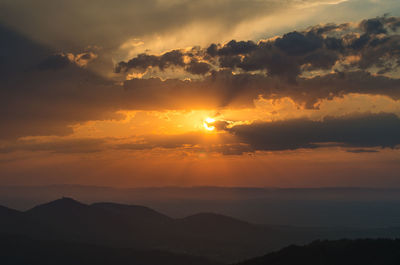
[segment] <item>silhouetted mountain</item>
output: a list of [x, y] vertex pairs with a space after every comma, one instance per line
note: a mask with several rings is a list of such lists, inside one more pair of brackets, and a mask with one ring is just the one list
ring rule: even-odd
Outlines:
[[240, 263], [237, 265], [367, 265], [396, 265], [400, 264], [400, 240], [378, 239], [362, 239], [358, 240], [319, 241], [317, 241], [305, 246], [297, 246], [293, 245], [276, 252], [268, 254], [264, 256], [255, 258]]
[[315, 227], [328, 227], [338, 226], [371, 228], [398, 226], [400, 218], [400, 189], [370, 188], [286, 188], [214, 187], [163, 187], [141, 188], [119, 188], [73, 185], [52, 185], [48, 186], [0, 186], [0, 204], [14, 209], [25, 210], [62, 196], [66, 196], [89, 203], [102, 201], [129, 204], [144, 205], [175, 218], [180, 218], [202, 212], [212, 212], [229, 216], [252, 223], [275, 225]]
[[189, 233], [194, 233], [200, 236], [204, 237], [207, 235], [214, 238], [215, 237], [227, 239], [230, 238], [233, 240], [239, 235], [244, 236], [250, 235], [255, 233], [259, 233], [263, 229], [259, 226], [258, 226], [242, 221], [229, 217], [217, 214], [209, 213], [202, 213], [194, 215], [184, 218], [176, 220], [176, 224], [184, 230]]
[[80, 222], [86, 216], [92, 216], [93, 212], [91, 212], [88, 206], [70, 198], [63, 198], [48, 203], [37, 206], [25, 212], [28, 216], [32, 216], [33, 218], [47, 222], [56, 222], [54, 221], [63, 222], [70, 222], [81, 218]]
[[184, 218], [174, 219], [143, 206], [134, 206], [111, 203], [98, 203], [87, 205], [69, 198], [63, 198], [58, 200], [37, 206], [25, 212], [20, 212], [5, 208], [0, 208], [0, 233], [27, 235], [36, 239], [74, 241], [123, 248], [131, 248], [144, 250], [155, 249], [207, 257], [211, 259], [226, 262], [232, 262], [264, 254], [292, 244], [304, 244], [317, 239], [328, 239], [377, 237], [381, 236], [390, 237], [400, 236], [400, 229], [395, 228], [370, 230], [335, 228], [303, 228], [293, 227], [256, 225], [218, 214], [208, 213], [201, 213]]
[[9, 234], [20, 235], [28, 235], [40, 238], [44, 237], [46, 238], [50, 238], [50, 235], [55, 234], [56, 231], [51, 227], [39, 221], [30, 218], [25, 212], [21, 212], [1, 206], [0, 207], [0, 232]]
[[59, 241], [52, 241], [34, 240], [26, 237], [5, 235], [0, 235], [0, 264], [5, 265], [72, 265], [124, 265], [128, 264], [147, 265], [218, 265], [217, 262], [208, 261], [204, 258], [180, 254], [176, 254], [159, 251], [139, 251], [126, 248], [116, 248], [80, 243], [75, 243]]
[[109, 203], [99, 203], [91, 205], [87, 205], [76, 201], [70, 198], [63, 198], [52, 202], [37, 206], [25, 212], [27, 216], [34, 220], [47, 225], [57, 230], [58, 238], [69, 240], [76, 240], [93, 243], [101, 242], [103, 244], [122, 247], [149, 248], [153, 248], [159, 237], [156, 233], [161, 233], [165, 230], [162, 224], [171, 219], [163, 215], [145, 207], [124, 205]]
[[3, 219], [4, 218], [8, 216], [14, 216], [19, 214], [20, 212], [16, 210], [12, 209], [2, 206], [0, 206], [0, 215]]
[[132, 221], [149, 222], [158, 223], [162, 223], [171, 222], [172, 218], [169, 217], [151, 209], [147, 207], [134, 205], [128, 205], [113, 203], [96, 203], [91, 205], [92, 208], [97, 208], [102, 210], [107, 211], [111, 214], [115, 214], [125, 217], [123, 218], [128, 218]]
[[21, 219], [23, 214], [20, 212], [6, 207], [0, 206], [0, 226], [2, 227], [9, 226], [9, 227], [14, 225], [20, 219]]

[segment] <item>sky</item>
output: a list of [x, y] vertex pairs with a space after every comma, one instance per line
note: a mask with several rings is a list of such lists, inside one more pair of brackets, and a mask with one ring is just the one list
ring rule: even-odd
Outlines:
[[76, 184], [121, 187], [184, 186], [318, 187], [400, 187], [400, 3], [396, 0], [146, 0], [120, 0], [56, 1], [52, 0], [0, 0], [0, 185], [31, 185]]

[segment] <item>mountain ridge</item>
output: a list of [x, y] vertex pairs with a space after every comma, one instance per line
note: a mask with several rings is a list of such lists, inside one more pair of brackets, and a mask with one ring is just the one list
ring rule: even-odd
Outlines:
[[8, 214], [0, 212], [0, 233], [7, 233], [24, 235], [43, 240], [55, 240], [72, 241], [91, 244], [100, 244], [106, 246], [121, 248], [131, 248], [143, 250], [155, 249], [165, 251], [206, 257], [213, 260], [229, 263], [249, 258], [280, 249], [291, 244], [305, 244], [317, 239], [338, 239], [342, 237], [358, 238], [363, 237], [374, 237], [385, 235], [400, 236], [400, 229], [378, 230], [361, 230], [314, 228], [278, 227], [253, 224], [231, 217], [213, 213], [200, 213], [182, 218], [172, 218], [150, 208], [143, 206], [101, 202], [101, 203], [85, 204], [70, 198], [65, 197], [60, 199], [39, 205], [24, 212], [17, 212], [4, 219]]

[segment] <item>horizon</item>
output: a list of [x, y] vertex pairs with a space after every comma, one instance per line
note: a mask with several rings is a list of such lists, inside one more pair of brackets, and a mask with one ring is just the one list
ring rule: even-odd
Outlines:
[[400, 187], [388, 187], [358, 186], [336, 186], [304, 187], [284, 187], [262, 186], [220, 186], [214, 185], [181, 186], [134, 186], [130, 187], [122, 186], [102, 186], [83, 184], [49, 184], [47, 185], [4, 185], [0, 186], [0, 189], [15, 188], [34, 188], [57, 187], [74, 187], [91, 188], [122, 189], [181, 189], [208, 189], [206, 188], [214, 189], [247, 189], [272, 190], [333, 190], [337, 189], [360, 190], [400, 190]]

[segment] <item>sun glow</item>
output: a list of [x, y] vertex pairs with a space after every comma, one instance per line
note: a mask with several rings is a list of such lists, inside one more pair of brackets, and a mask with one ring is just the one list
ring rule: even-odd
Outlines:
[[213, 131], [215, 128], [216, 127], [211, 124], [215, 122], [215, 119], [208, 117], [207, 117], [203, 123], [204, 128], [209, 131]]

